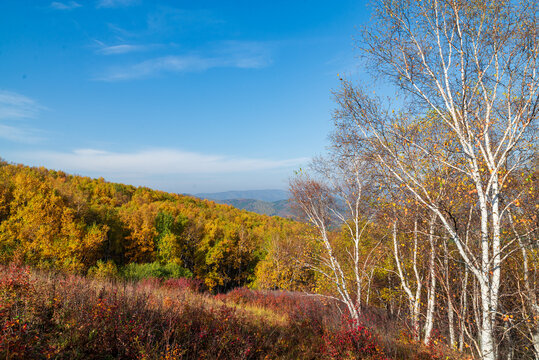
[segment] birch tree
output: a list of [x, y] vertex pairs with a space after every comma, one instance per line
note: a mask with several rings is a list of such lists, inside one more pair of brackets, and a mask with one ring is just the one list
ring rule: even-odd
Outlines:
[[415, 287], [412, 287], [411, 282], [406, 275], [407, 271], [403, 268], [401, 256], [399, 253], [399, 247], [397, 237], [397, 220], [395, 219], [393, 226], [393, 238], [394, 256], [398, 275], [401, 282], [401, 285], [408, 299], [412, 326], [412, 333], [415, 340], [420, 340], [420, 319], [422, 287], [423, 283], [422, 275], [418, 269], [418, 240], [417, 219], [414, 220], [413, 240], [412, 261], [411, 265], [415, 282]]
[[[398, 108], [370, 95], [360, 86], [345, 80], [336, 97], [339, 107], [335, 117], [338, 129], [349, 131], [341, 137], [368, 149], [383, 171], [397, 181], [421, 204], [435, 214], [457, 248], [460, 257], [478, 284], [480, 297], [479, 312], [479, 354], [482, 359], [494, 360], [497, 356], [496, 322], [498, 315], [501, 273], [509, 252], [502, 236], [502, 226], [508, 210], [518, 199], [505, 192], [506, 181], [527, 159], [537, 138], [535, 134], [539, 101], [537, 64], [539, 52], [537, 10], [537, 2], [434, 0], [378, 0], [375, 7], [374, 25], [365, 29], [358, 44], [376, 75], [397, 86], [405, 96]], [[442, 209], [425, 180], [425, 161], [430, 172], [445, 169], [473, 187], [470, 194], [479, 214], [478, 253], [462, 239], [448, 214]], [[425, 124], [435, 126], [440, 132], [440, 137], [430, 138], [413, 136]]]
[[[294, 202], [306, 218], [317, 229], [314, 239], [320, 246], [321, 250], [307, 265], [327, 279], [332, 284], [338, 299], [345, 304], [352, 319], [358, 320], [360, 316], [366, 283], [370, 282], [372, 275], [371, 269], [377, 258], [377, 249], [380, 243], [369, 246], [364, 246], [365, 237], [371, 222], [368, 211], [363, 198], [364, 191], [367, 186], [365, 168], [359, 158], [349, 159], [334, 157], [329, 161], [318, 159], [312, 162], [311, 169], [311, 174], [301, 170], [290, 182], [290, 191]], [[344, 249], [335, 244], [335, 233], [341, 227], [349, 240]]]

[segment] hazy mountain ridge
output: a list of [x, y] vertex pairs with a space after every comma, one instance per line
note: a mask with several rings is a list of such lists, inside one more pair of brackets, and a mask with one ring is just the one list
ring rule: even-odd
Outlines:
[[213, 200], [216, 202], [222, 204], [227, 204], [236, 207], [236, 208], [261, 214], [272, 216], [278, 216], [288, 218], [295, 218], [290, 205], [289, 200], [280, 200], [272, 202], [263, 201], [254, 199], [229, 199], [225, 200]]
[[225, 200], [248, 199], [257, 200], [265, 202], [275, 202], [289, 199], [290, 195], [288, 191], [276, 189], [266, 189], [262, 190], [248, 190], [230, 191], [211, 193], [199, 193], [193, 195], [197, 197], [210, 200], [222, 201]]
[[240, 209], [270, 216], [278, 216], [288, 218], [294, 218], [289, 201], [290, 195], [288, 191], [275, 189], [265, 189], [263, 190], [249, 190], [231, 191], [212, 193], [200, 193], [193, 195], [199, 198], [211, 200], [217, 203], [230, 205]]

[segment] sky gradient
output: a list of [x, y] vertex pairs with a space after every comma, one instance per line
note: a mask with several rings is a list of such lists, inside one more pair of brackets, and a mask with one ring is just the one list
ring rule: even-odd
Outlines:
[[359, 71], [353, 40], [357, 28], [368, 20], [368, 10], [363, 2], [342, 0], [337, 4], [327, 1], [178, 1], [163, 2], [139, 0], [45, 1], [5, 0], [0, 3], [0, 156], [8, 161], [63, 170], [72, 173], [181, 193], [189, 193], [272, 188], [285, 189], [293, 170], [306, 165], [311, 157], [324, 152], [332, 125], [331, 115], [334, 105], [330, 92], [339, 86], [338, 73], [352, 75]]

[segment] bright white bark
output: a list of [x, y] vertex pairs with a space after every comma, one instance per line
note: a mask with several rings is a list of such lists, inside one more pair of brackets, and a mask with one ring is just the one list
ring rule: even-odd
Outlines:
[[394, 256], [401, 285], [407, 297], [409, 305], [413, 336], [415, 340], [419, 341], [421, 336], [420, 331], [420, 318], [421, 302], [422, 280], [417, 267], [418, 238], [417, 219], [414, 220], [414, 225], [413, 240], [414, 242], [412, 258], [412, 267], [416, 281], [414, 289], [412, 288], [402, 266], [399, 251], [399, 246], [397, 238], [397, 221], [395, 218], [393, 225], [393, 238]]
[[465, 330], [468, 313], [468, 302], [467, 304], [468, 296], [467, 291], [469, 271], [465, 267], [464, 275], [464, 279], [462, 283], [461, 296], [460, 314], [459, 325], [459, 336], [458, 347], [459, 351], [464, 351], [464, 345], [465, 333], [467, 330], [466, 328]]
[[443, 244], [444, 250], [444, 259], [445, 285], [447, 290], [446, 295], [447, 304], [446, 306], [448, 318], [449, 342], [450, 346], [453, 347], [456, 341], [455, 339], [454, 320], [454, 312], [452, 298], [452, 291], [450, 278], [449, 257], [449, 253], [447, 243], [445, 240]]
[[436, 246], [434, 235], [434, 228], [436, 217], [432, 217], [429, 222], [429, 235], [428, 233], [430, 249], [429, 264], [429, 281], [427, 295], [427, 308], [424, 333], [424, 343], [428, 345], [430, 341], [434, 324], [434, 320], [436, 293], [436, 281], [435, 268]]

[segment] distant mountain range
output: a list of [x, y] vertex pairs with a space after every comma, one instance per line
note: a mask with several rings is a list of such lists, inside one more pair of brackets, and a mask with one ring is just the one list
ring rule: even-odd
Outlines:
[[265, 215], [274, 216], [274, 215], [287, 218], [295, 218], [288, 200], [290, 196], [289, 192], [282, 190], [248, 190], [246, 191], [232, 191], [213, 193], [199, 193], [194, 195], [197, 197], [214, 201], [221, 204], [227, 204], [237, 208]]
[[246, 199], [250, 199], [263, 201], [268, 202], [273, 202], [281, 200], [287, 200], [290, 196], [289, 192], [284, 190], [275, 190], [255, 190], [235, 191], [231, 191], [212, 193], [199, 193], [194, 195], [194, 196], [205, 199], [213, 200], [217, 200]]
[[227, 204], [235, 207], [241, 209], [261, 214], [272, 216], [276, 215], [277, 216], [288, 218], [292, 218], [294, 217], [288, 200], [281, 200], [273, 202], [270, 202], [252, 199], [228, 199], [226, 200], [214, 200], [217, 202], [223, 204]]

